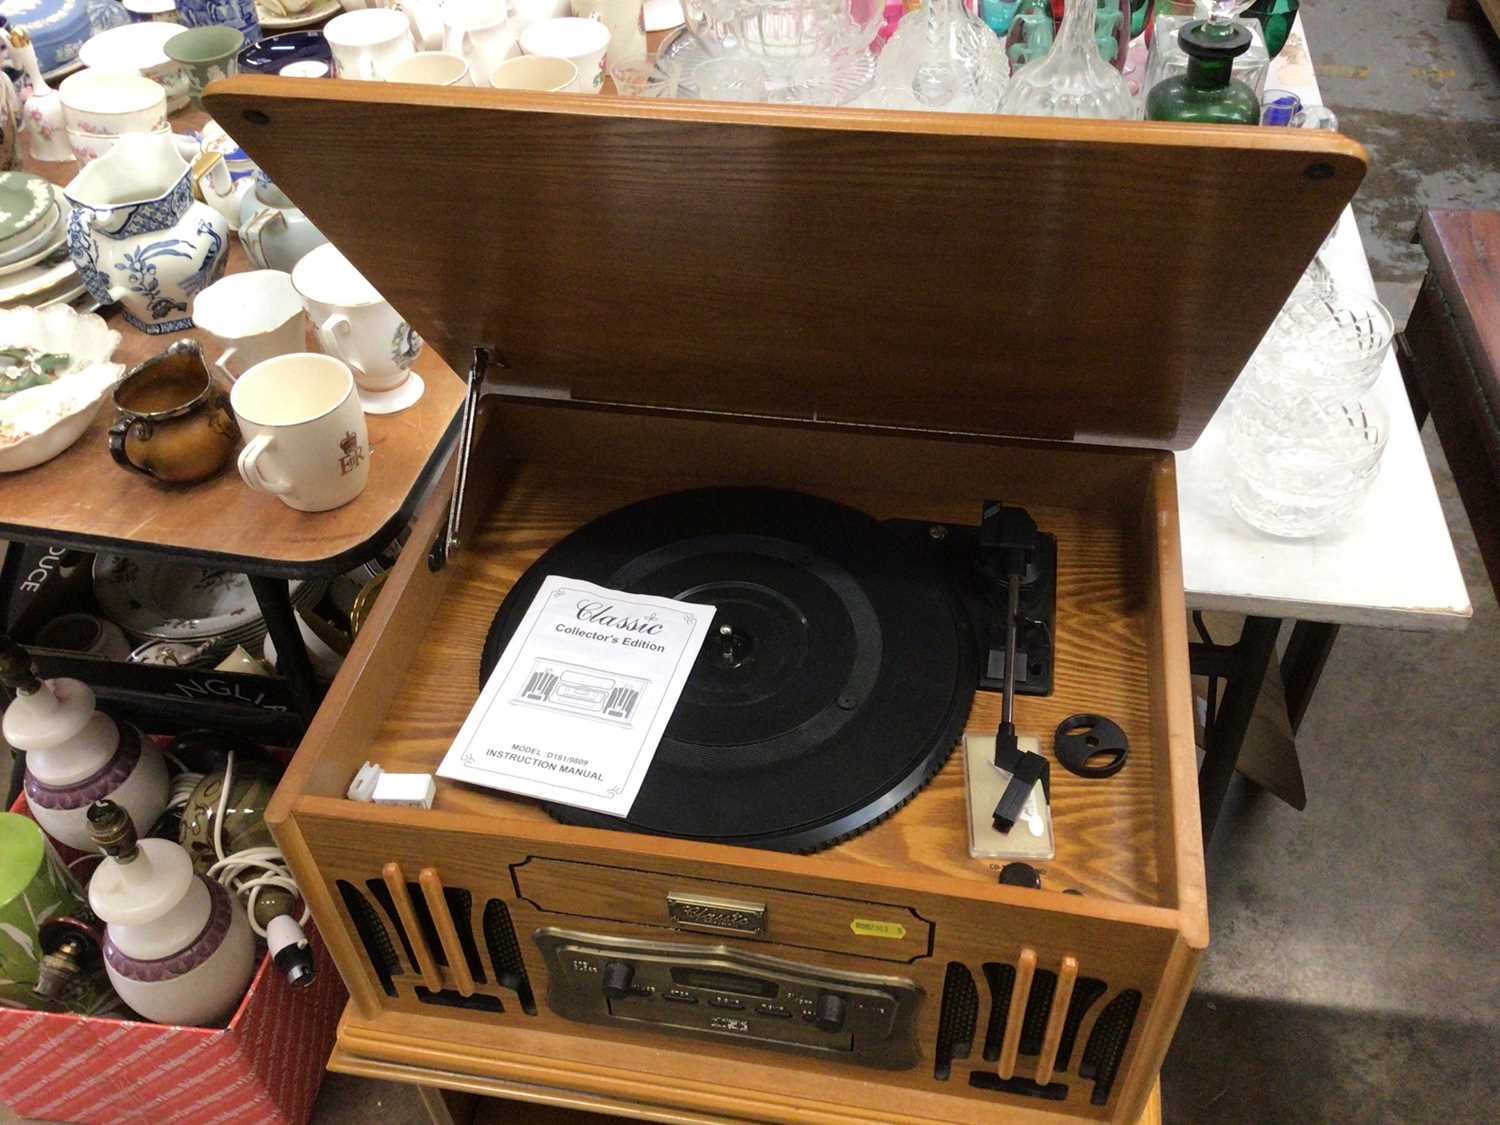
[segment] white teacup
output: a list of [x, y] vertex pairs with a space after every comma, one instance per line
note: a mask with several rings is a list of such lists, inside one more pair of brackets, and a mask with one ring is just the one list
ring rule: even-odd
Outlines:
[[263, 361], [247, 370], [230, 391], [231, 406], [246, 442], [236, 462], [243, 480], [253, 489], [273, 494], [293, 509], [311, 512], [331, 510], [356, 499], [368, 482], [370, 449], [365, 421], [350, 368], [334, 357], [306, 352], [284, 355]]
[[351, 79], [386, 80], [392, 65], [416, 53], [411, 24], [404, 12], [395, 9], [375, 8], [345, 12], [329, 22], [324, 29], [324, 36], [335, 58], [339, 77]]
[[237, 373], [268, 359], [285, 354], [305, 351], [306, 346], [302, 299], [292, 284], [290, 275], [277, 270], [252, 270], [227, 276], [202, 290], [193, 301], [192, 316], [196, 325], [229, 346], [213, 363], [228, 379], [235, 380]]
[[464, 57], [476, 85], [482, 82], [498, 64], [518, 53], [514, 30], [504, 0], [451, 0], [444, 8], [444, 22], [443, 51]]
[[392, 82], [443, 86], [464, 85], [470, 70], [463, 56], [441, 51], [422, 51], [395, 64], [389, 71], [388, 80]]
[[621, 63], [643, 58], [648, 53], [644, 27], [644, 0], [571, 0], [572, 14], [581, 18], [598, 18], [611, 32], [608, 51], [610, 63]]
[[601, 20], [565, 17], [545, 20], [531, 25], [521, 34], [521, 48], [528, 55], [567, 59], [575, 64], [579, 75], [576, 88], [581, 93], [597, 94], [602, 85], [611, 37], [609, 30]]
[[70, 132], [90, 137], [116, 137], [129, 133], [161, 131], [167, 129], [167, 95], [162, 86], [134, 71], [86, 70], [71, 75], [60, 84], [59, 91], [65, 125]]
[[524, 55], [504, 61], [490, 75], [490, 84], [497, 89], [526, 90], [549, 92], [576, 92], [578, 73], [577, 68], [570, 60], [528, 55]]
[[410, 406], [420, 398], [425, 384], [410, 368], [422, 348], [422, 341], [399, 314], [332, 244], [324, 244], [306, 253], [294, 267], [291, 280], [315, 326], [321, 350], [341, 358], [354, 370], [361, 402], [368, 413], [392, 413]]

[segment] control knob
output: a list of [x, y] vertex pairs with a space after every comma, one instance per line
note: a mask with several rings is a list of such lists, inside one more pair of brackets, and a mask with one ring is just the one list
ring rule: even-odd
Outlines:
[[611, 961], [604, 965], [602, 979], [604, 995], [612, 999], [620, 999], [630, 994], [634, 971], [633, 967], [629, 962]]
[[817, 999], [814, 1014], [814, 1023], [819, 1029], [831, 1032], [839, 1030], [843, 1027], [847, 1011], [847, 1004], [843, 997], [831, 992], [822, 992]]

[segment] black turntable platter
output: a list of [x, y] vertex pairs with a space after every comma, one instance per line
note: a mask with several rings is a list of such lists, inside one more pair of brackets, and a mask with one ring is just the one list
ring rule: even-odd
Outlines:
[[793, 851], [813, 851], [866, 829], [902, 805], [943, 765], [962, 730], [978, 680], [975, 639], [950, 577], [922, 544], [859, 511], [811, 495], [761, 488], [712, 488], [662, 495], [606, 514], [565, 537], [530, 567], [505, 598], [488, 633], [480, 674], [486, 679], [544, 579], [555, 574], [633, 593], [657, 595], [718, 607], [709, 632], [629, 816], [625, 820], [554, 803], [544, 807], [558, 821]]

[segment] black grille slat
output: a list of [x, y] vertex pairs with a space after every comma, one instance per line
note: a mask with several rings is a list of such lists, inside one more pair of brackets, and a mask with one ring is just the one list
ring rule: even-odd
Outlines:
[[959, 962], [950, 962], [947, 967], [942, 995], [935, 1052], [934, 1077], [944, 1081], [950, 1077], [952, 1060], [967, 1057], [972, 1050], [979, 1009], [979, 996], [972, 974], [968, 968]]
[[1125, 1053], [1142, 998], [1138, 990], [1128, 989], [1117, 995], [1101, 1012], [1095, 1023], [1085, 1047], [1079, 1070], [1080, 1077], [1095, 1079], [1090, 1103], [1103, 1106], [1107, 1103]]
[[492, 899], [487, 902], [482, 918], [482, 928], [497, 983], [514, 991], [524, 1011], [529, 1015], [537, 1013], [520, 946], [505, 903], [497, 899]]
[[984, 1060], [994, 1062], [999, 1060], [1016, 974], [1014, 965], [990, 962], [981, 966], [991, 994], [991, 1005], [982, 1054]]
[[378, 879], [369, 879], [366, 884], [370, 892], [374, 896], [386, 913], [406, 954], [407, 963], [415, 973], [418, 963], [414, 951], [396, 908], [393, 896], [384, 882]]
[[401, 970], [399, 961], [387, 930], [375, 909], [358, 889], [345, 880], [337, 880], [336, 885], [383, 991], [392, 998], [398, 994], [392, 977]]
[[486, 983], [487, 979], [475, 937], [472, 924], [473, 896], [468, 890], [456, 887], [444, 886], [444, 895], [449, 912], [452, 917], [471, 975], [477, 983]]
[[1095, 1002], [1105, 994], [1107, 987], [1106, 982], [1093, 978], [1086, 977], [1078, 980], [1071, 998], [1059, 1045], [1054, 1070], [1064, 1073], [1068, 1068], [1075, 1043], [1083, 1018]]
[[1034, 975], [1024, 1015], [1018, 1049], [1018, 1054], [1032, 1056], [1040, 1055], [1057, 983], [1057, 974], [1049, 970], [1037, 969]]

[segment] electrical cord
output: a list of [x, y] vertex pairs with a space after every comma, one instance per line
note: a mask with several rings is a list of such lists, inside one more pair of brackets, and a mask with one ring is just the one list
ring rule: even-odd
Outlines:
[[[304, 903], [298, 926], [305, 925], [310, 917], [310, 911], [282, 852], [276, 846], [257, 846], [225, 854], [222, 836], [233, 779], [235, 752], [229, 750], [211, 837], [217, 861], [209, 868], [207, 875], [215, 879], [243, 900], [252, 929], [260, 937], [270, 939], [267, 931], [256, 921], [255, 909], [260, 893], [269, 888], [284, 890]], [[176, 798], [176, 781], [169, 803]]]

